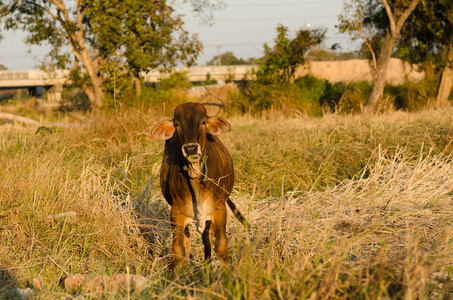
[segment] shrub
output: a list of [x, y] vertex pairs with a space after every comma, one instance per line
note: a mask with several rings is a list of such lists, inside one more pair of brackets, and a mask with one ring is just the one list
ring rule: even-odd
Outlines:
[[370, 83], [365, 81], [359, 81], [361, 82], [342, 83], [338, 83], [335, 85], [339, 85], [339, 89], [344, 88], [344, 90], [338, 102], [334, 102], [336, 107], [335, 108], [337, 111], [345, 113], [357, 113], [361, 112], [362, 108], [371, 92], [372, 87]]
[[315, 77], [311, 75], [307, 75], [294, 80], [294, 88], [289, 90], [294, 92], [293, 98], [295, 108], [307, 114], [315, 116], [320, 115], [320, 108], [324, 98], [328, 81], [324, 79], [320, 79]]
[[82, 89], [78, 88], [64, 88], [62, 94], [63, 103], [59, 109], [61, 112], [68, 111], [75, 111], [73, 110], [82, 111], [87, 111], [91, 108], [91, 104], [88, 97]]
[[291, 114], [295, 112], [306, 114], [313, 116], [320, 116], [324, 110], [338, 111], [349, 113], [359, 113], [371, 90], [371, 86], [369, 82], [339, 83], [332, 83], [324, 79], [320, 79], [311, 75], [307, 75], [296, 79], [293, 83], [277, 85], [265, 85], [254, 82], [242, 85], [242, 96], [235, 95], [232, 99], [232, 103], [233, 109], [243, 113], [248, 112], [258, 113], [272, 108], [287, 113]]
[[425, 79], [419, 82], [414, 82], [406, 81], [399, 85], [394, 86], [390, 85], [386, 85], [385, 93], [395, 97], [395, 101], [394, 104], [396, 109], [404, 109], [410, 111], [417, 111], [429, 107], [433, 102], [436, 98], [437, 94], [437, 89], [439, 82], [438, 76], [431, 79]]
[[189, 88], [192, 86], [187, 76], [187, 72], [175, 72], [177, 73], [173, 73], [167, 78], [162, 78], [160, 81], [160, 86], [159, 84], [160, 89], [166, 90], [175, 89], [180, 89], [184, 90]]

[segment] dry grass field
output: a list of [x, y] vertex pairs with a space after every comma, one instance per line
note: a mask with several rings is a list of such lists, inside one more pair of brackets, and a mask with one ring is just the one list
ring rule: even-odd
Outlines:
[[[151, 140], [148, 135], [153, 124], [163, 117], [157, 113], [127, 110], [99, 117], [87, 127], [36, 132], [36, 128], [1, 129], [0, 139], [0, 298], [61, 299], [149, 299], [153, 298], [248, 299], [449, 299], [453, 297], [453, 108], [415, 113], [393, 112], [372, 117], [331, 114], [317, 119], [305, 117], [291, 118], [275, 115], [257, 118], [233, 116], [227, 118], [234, 128], [232, 132], [220, 137], [230, 150], [234, 160], [237, 179], [232, 197], [251, 225], [250, 233], [230, 213], [227, 228], [232, 266], [222, 267], [216, 258], [210, 267], [204, 265], [201, 236], [193, 230], [192, 259], [176, 277], [168, 269], [171, 238], [168, 206], [160, 193], [158, 177], [164, 146], [162, 141]], [[79, 278], [79, 283], [69, 284], [68, 278]]]

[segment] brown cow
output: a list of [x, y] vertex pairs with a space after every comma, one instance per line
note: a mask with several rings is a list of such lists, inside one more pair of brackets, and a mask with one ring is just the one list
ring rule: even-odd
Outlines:
[[171, 222], [173, 230], [173, 240], [172, 253], [173, 261], [172, 268], [178, 267], [182, 260], [190, 256], [190, 231], [188, 225], [195, 220], [198, 231], [202, 234], [202, 238], [205, 249], [205, 259], [209, 261], [211, 257], [211, 242], [214, 235], [216, 239], [215, 250], [218, 256], [226, 265], [229, 261], [226, 228], [227, 215], [225, 203], [227, 202], [235, 215], [244, 225], [249, 226], [229, 197], [234, 183], [234, 171], [232, 159], [227, 149], [215, 135], [231, 131], [231, 125], [224, 119], [218, 116], [207, 116], [206, 108], [198, 103], [187, 103], [178, 106], [174, 112], [174, 119], [159, 122], [153, 129], [151, 133], [152, 138], [166, 140], [160, 179], [162, 192], [166, 200], [171, 206]]

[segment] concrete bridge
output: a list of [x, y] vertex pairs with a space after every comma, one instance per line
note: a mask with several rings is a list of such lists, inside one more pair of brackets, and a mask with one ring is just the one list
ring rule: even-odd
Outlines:
[[59, 102], [61, 99], [61, 94], [64, 84], [66, 84], [69, 71], [63, 70], [58, 70], [52, 73], [35, 70], [30, 70], [26, 71], [0, 71], [0, 89], [28, 89], [30, 95], [40, 98], [45, 88], [48, 93], [49, 102]]
[[[0, 71], [0, 89], [10, 89], [27, 88], [31, 94], [39, 98], [46, 88], [49, 102], [59, 102], [61, 99], [61, 94], [63, 85], [70, 84], [68, 80], [69, 70], [58, 70], [50, 72], [35, 70], [26, 70], [22, 71]], [[205, 81], [208, 77], [212, 80], [242, 80], [247, 74], [251, 74], [252, 69], [258, 66], [254, 66], [249, 65], [245, 66], [195, 66], [188, 68], [174, 68], [171, 72], [186, 72], [190, 82]], [[157, 71], [151, 71], [142, 75], [145, 82], [157, 82], [162, 78], [168, 78], [170, 74]]]
[[[20, 88], [36, 86], [50, 86], [67, 84], [67, 78], [69, 74], [69, 70], [58, 70], [50, 72], [35, 70], [26, 70], [24, 71], [0, 71], [0, 88]], [[171, 72], [186, 72], [190, 82], [205, 81], [208, 75], [213, 80], [242, 80], [247, 74], [251, 74], [253, 68], [257, 69], [257, 65], [247, 65], [243, 66], [195, 66], [188, 68], [174, 68]], [[146, 82], [157, 82], [162, 78], [169, 78], [169, 73], [161, 73], [158, 71], [151, 71], [141, 74]]]

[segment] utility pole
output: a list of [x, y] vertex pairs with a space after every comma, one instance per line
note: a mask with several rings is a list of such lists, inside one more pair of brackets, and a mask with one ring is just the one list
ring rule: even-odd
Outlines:
[[217, 46], [218, 54], [218, 64], [220, 67], [221, 63], [220, 50], [221, 46], [219, 46], [221, 45]]

